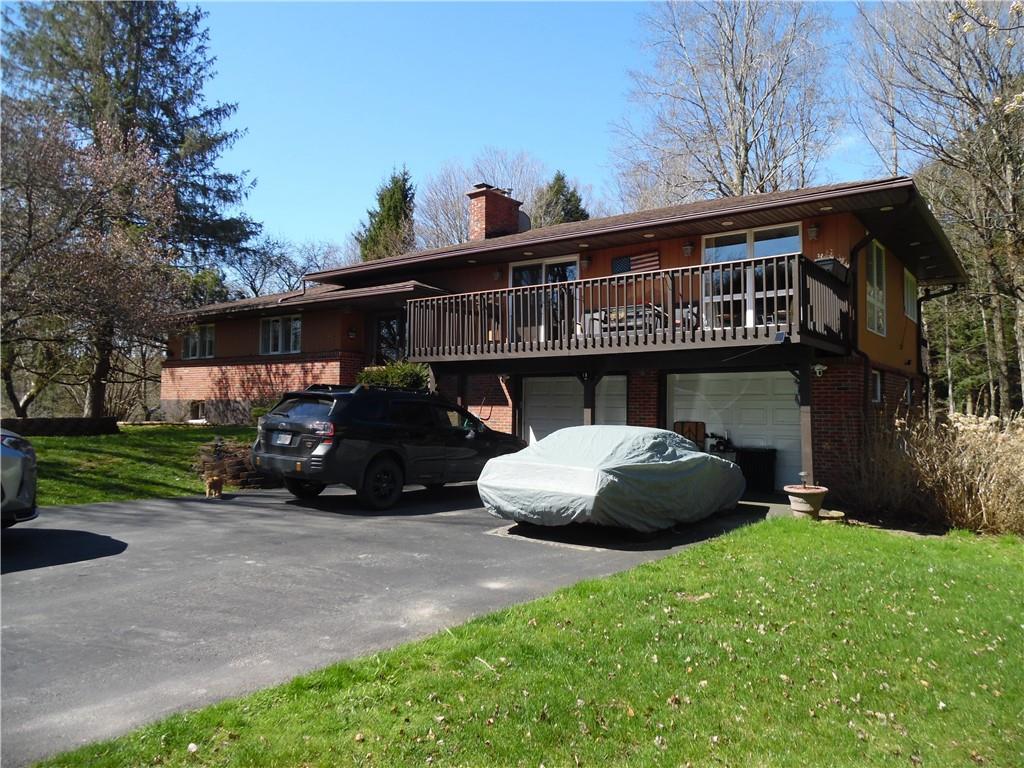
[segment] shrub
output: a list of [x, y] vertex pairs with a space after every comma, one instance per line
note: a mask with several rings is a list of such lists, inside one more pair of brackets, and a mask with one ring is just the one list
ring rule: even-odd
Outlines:
[[270, 401], [253, 404], [250, 408], [250, 416], [253, 423], [257, 423], [258, 419], [268, 414], [275, 403], [275, 402]]
[[372, 366], [363, 369], [357, 376], [357, 382], [362, 384], [369, 385], [398, 387], [410, 389], [423, 389], [427, 387], [429, 382], [429, 370], [426, 365], [404, 361], [394, 361], [382, 366]]
[[1007, 418], [954, 415], [948, 421], [933, 423], [923, 419], [911, 422], [899, 421], [894, 427], [873, 429], [866, 439], [858, 474], [859, 481], [848, 496], [851, 505], [860, 512], [888, 517], [908, 515], [948, 526], [986, 533], [1015, 533], [1024, 535], [1024, 416], [1018, 415]]

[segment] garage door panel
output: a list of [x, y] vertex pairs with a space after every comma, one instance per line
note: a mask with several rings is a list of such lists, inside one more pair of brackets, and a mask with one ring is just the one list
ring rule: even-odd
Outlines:
[[764, 372], [680, 374], [668, 376], [668, 408], [672, 421], [703, 421], [708, 431], [718, 434], [727, 433], [735, 445], [749, 447], [769, 447], [777, 449], [775, 487], [797, 481], [801, 465], [800, 419], [796, 396], [797, 389], [794, 377], [787, 371]]
[[627, 377], [623, 375], [603, 376], [599, 381], [596, 388], [596, 407], [595, 420], [597, 424], [618, 425], [625, 425], [627, 421]]
[[576, 377], [532, 377], [523, 379], [523, 411], [524, 433], [527, 440], [532, 443], [562, 428], [581, 425], [583, 416], [583, 385]]

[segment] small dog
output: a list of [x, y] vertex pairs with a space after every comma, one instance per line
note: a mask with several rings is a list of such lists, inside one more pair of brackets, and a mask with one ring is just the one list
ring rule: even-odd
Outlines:
[[208, 475], [205, 480], [206, 490], [206, 498], [210, 498], [221, 499], [224, 482], [223, 478], [219, 475]]

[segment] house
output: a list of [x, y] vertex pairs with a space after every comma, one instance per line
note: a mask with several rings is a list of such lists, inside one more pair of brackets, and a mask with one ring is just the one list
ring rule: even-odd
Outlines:
[[816, 481], [838, 487], [851, 479], [851, 452], [877, 411], [920, 402], [926, 373], [919, 307], [937, 288], [965, 282], [964, 269], [912, 179], [899, 177], [691, 203], [532, 230], [509, 193], [482, 183], [469, 192], [471, 221], [469, 242], [311, 274], [306, 290], [208, 306], [196, 312], [194, 330], [171, 341], [162, 376], [161, 399], [167, 419], [202, 418], [215, 422], [246, 420], [252, 406], [313, 382], [352, 382], [361, 367], [401, 357], [429, 364], [438, 390], [469, 408], [493, 428], [537, 439], [563, 426], [595, 423], [694, 428], [693, 421], [738, 446], [774, 449], [774, 486], [795, 481], [803, 468]]

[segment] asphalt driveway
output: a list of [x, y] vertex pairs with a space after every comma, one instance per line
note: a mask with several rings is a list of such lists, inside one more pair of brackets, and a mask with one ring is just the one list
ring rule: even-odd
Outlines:
[[436, 492], [408, 491], [400, 506], [385, 515], [365, 512], [343, 491], [329, 493], [312, 503], [300, 503], [278, 491], [241, 493], [217, 502], [197, 498], [100, 504], [43, 509], [38, 520], [3, 532], [2, 544], [2, 765], [16, 767], [83, 743], [115, 735], [178, 710], [193, 708], [283, 681], [308, 670], [422, 637], [475, 616], [549, 593], [561, 586], [619, 571], [764, 516], [765, 508], [752, 506], [648, 541], [583, 531], [550, 533], [512, 529], [481, 509], [474, 485]]

